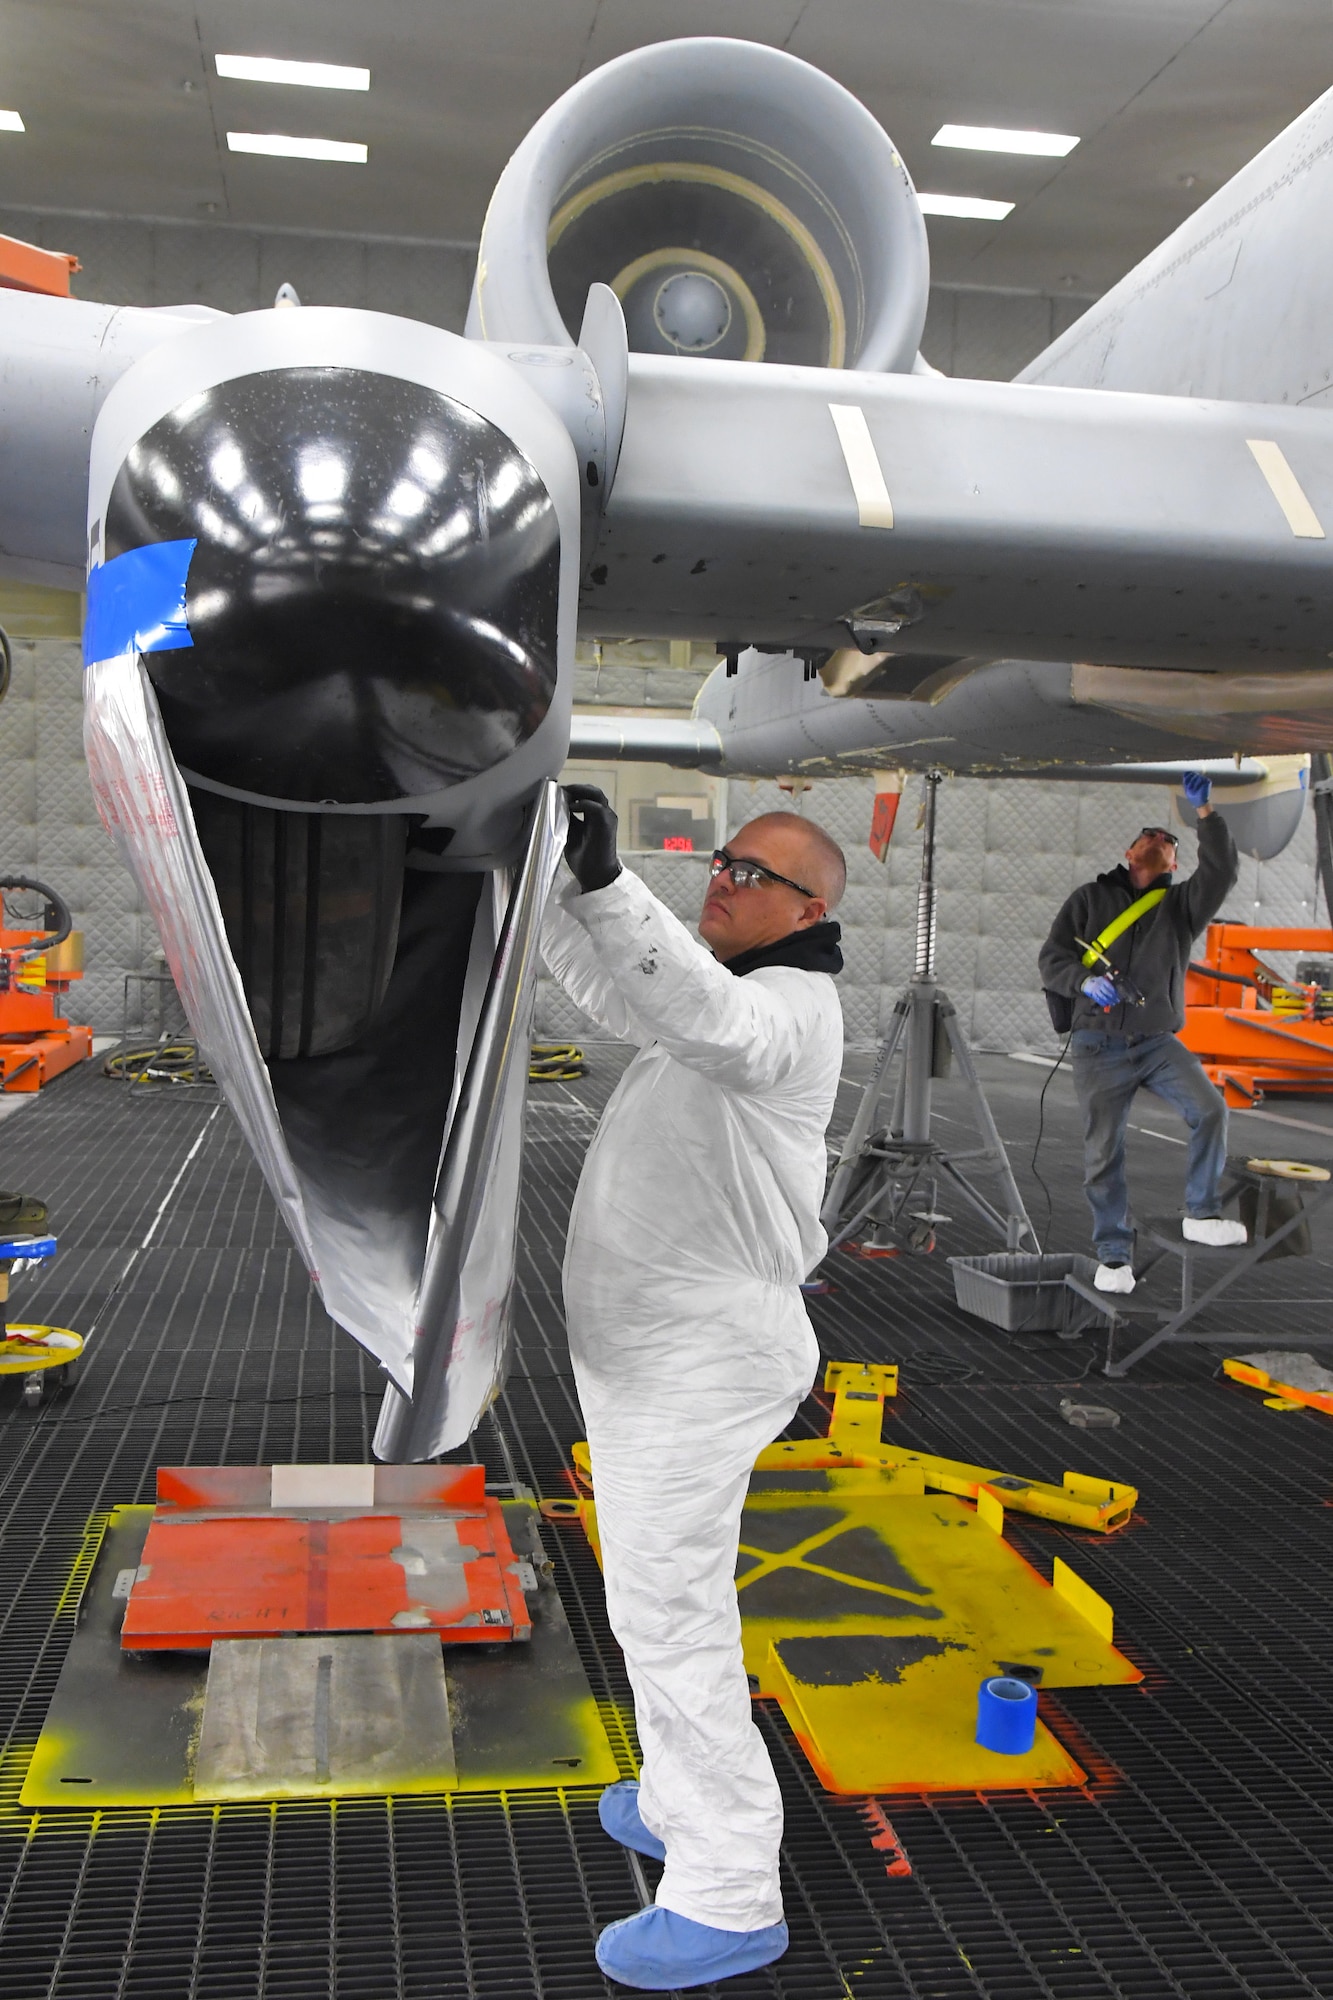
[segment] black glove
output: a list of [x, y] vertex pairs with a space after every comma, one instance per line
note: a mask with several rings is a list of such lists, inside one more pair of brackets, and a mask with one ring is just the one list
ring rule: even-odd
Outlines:
[[622, 871], [617, 855], [617, 817], [604, 793], [594, 786], [578, 784], [564, 787], [570, 817], [564, 858], [584, 893], [591, 892], [609, 885]]

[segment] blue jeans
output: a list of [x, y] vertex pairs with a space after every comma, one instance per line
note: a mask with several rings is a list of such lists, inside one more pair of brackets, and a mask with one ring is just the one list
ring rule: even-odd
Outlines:
[[1220, 1186], [1226, 1159], [1227, 1113], [1222, 1095], [1208, 1080], [1197, 1057], [1169, 1033], [1138, 1037], [1092, 1029], [1075, 1030], [1071, 1047], [1074, 1082], [1084, 1122], [1085, 1190], [1092, 1213], [1095, 1249], [1101, 1262], [1128, 1262], [1134, 1245], [1125, 1172], [1125, 1134], [1131, 1104], [1140, 1087], [1148, 1090], [1181, 1113], [1189, 1128], [1185, 1210], [1194, 1219], [1220, 1215]]

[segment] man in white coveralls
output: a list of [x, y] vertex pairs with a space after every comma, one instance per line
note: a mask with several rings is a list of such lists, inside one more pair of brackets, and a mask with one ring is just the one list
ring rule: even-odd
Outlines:
[[552, 899], [542, 949], [567, 994], [607, 1032], [639, 1047], [606, 1109], [583, 1168], [570, 1223], [563, 1284], [573, 1365], [589, 1443], [610, 1621], [626, 1657], [643, 1757], [640, 1783], [613, 1785], [600, 1800], [603, 1827], [624, 1844], [666, 1861], [655, 1904], [602, 1932], [596, 1954], [603, 1971], [630, 1987], [666, 1991], [710, 1982], [772, 1962], [787, 1948], [777, 1862], [784, 1818], [776, 1778], [751, 1714], [734, 1577], [741, 1512], [755, 1455], [784, 1429], [813, 1384], [819, 1353], [799, 1288], [827, 1248], [818, 1217], [825, 1183], [825, 1135], [841, 1070], [842, 1018], [832, 976], [842, 968], [838, 925], [827, 920], [846, 884], [842, 852], [823, 830], [789, 812], [761, 816], [715, 854], [696, 939], [616, 857], [616, 815], [595, 787], [572, 786], [566, 859], [572, 876]]

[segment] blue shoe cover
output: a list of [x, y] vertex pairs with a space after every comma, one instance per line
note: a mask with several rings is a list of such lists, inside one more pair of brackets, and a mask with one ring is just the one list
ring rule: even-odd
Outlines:
[[788, 1930], [784, 1921], [755, 1931], [729, 1931], [701, 1924], [655, 1904], [603, 1930], [597, 1942], [595, 1957], [603, 1972], [621, 1984], [641, 1990], [668, 1991], [704, 1985], [754, 1970], [777, 1960], [788, 1948]]
[[605, 1789], [598, 1800], [599, 1819], [604, 1830], [620, 1844], [659, 1861], [665, 1860], [666, 1850], [661, 1840], [649, 1831], [641, 1819], [638, 1805], [639, 1785], [637, 1781], [622, 1781]]

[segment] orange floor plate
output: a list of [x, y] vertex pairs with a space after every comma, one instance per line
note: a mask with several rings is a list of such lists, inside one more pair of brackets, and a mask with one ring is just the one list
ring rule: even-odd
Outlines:
[[123, 1650], [207, 1650], [215, 1639], [269, 1638], [283, 1634], [437, 1632], [452, 1643], [527, 1639], [532, 1631], [521, 1567], [512, 1550], [499, 1503], [485, 1494], [482, 1467], [162, 1469], [158, 1478], [159, 1499], [138, 1570], [126, 1580], [128, 1598], [121, 1634]]

